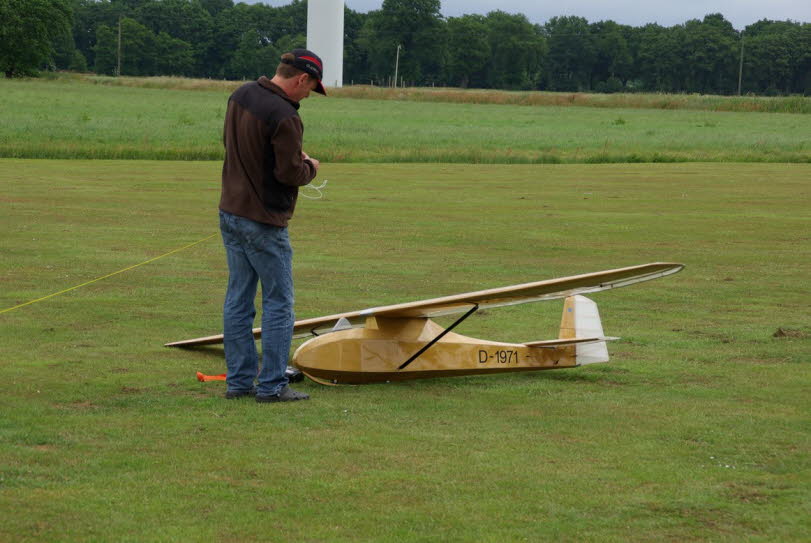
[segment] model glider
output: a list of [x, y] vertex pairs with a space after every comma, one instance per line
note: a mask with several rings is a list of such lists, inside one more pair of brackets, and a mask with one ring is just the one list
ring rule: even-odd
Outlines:
[[[296, 321], [294, 327], [294, 338], [313, 336], [295, 351], [292, 364], [314, 381], [326, 384], [356, 384], [436, 377], [566, 368], [609, 361], [606, 342], [617, 338], [604, 336], [596, 304], [582, 294], [617, 288], [670, 275], [683, 269], [684, 265], [676, 263], [653, 263], [642, 265], [486, 290]], [[558, 339], [520, 343], [505, 343], [476, 339], [453, 333], [452, 329], [478, 310], [560, 298], [565, 299]], [[222, 334], [165, 344], [171, 347], [190, 347], [223, 343]], [[430, 319], [460, 313], [461, 317], [446, 329]], [[261, 328], [253, 329], [254, 338], [261, 337]]]

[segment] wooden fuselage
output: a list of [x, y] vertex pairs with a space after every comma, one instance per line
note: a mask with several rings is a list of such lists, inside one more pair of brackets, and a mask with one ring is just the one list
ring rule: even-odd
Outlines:
[[576, 366], [575, 345], [535, 347], [519, 344], [480, 340], [449, 332], [400, 370], [401, 366], [444, 331], [442, 327], [428, 318], [384, 318], [371, 316], [366, 319], [365, 327], [340, 330], [316, 337], [302, 344], [293, 355], [293, 364], [308, 375], [334, 383], [358, 384], [435, 377], [538, 370], [571, 367]]

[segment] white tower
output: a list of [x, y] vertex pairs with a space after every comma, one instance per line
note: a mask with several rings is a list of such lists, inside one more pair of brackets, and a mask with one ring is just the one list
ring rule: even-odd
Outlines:
[[325, 87], [342, 87], [343, 64], [344, 28], [344, 0], [308, 0], [307, 31], [307, 48], [320, 56], [324, 64], [324, 72], [322, 82]]

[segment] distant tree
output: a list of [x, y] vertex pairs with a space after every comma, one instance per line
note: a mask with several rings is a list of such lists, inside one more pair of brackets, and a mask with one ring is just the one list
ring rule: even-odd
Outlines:
[[227, 9], [231, 9], [235, 6], [232, 0], [200, 0], [201, 6], [213, 17], [219, 13]]
[[774, 94], [778, 92], [789, 92], [793, 75], [792, 64], [792, 42], [788, 33], [774, 32], [757, 35], [745, 41], [746, 52], [744, 68], [746, 75], [746, 91]]
[[[278, 62], [280, 54], [279, 49], [286, 46], [279, 41], [294, 42], [302, 46], [307, 42], [303, 34], [307, 25], [303, 22], [301, 27], [294, 28], [302, 12], [306, 18], [306, 12], [295, 6], [288, 6], [286, 11], [260, 4], [250, 5], [239, 3], [234, 8], [221, 11], [214, 20], [213, 26], [214, 32], [207, 69], [212, 76], [242, 79], [251, 78], [271, 72]], [[264, 58], [264, 64], [258, 64], [257, 56]], [[272, 46], [272, 50], [264, 50], [267, 46]], [[297, 36], [293, 41], [288, 36]]]
[[366, 14], [353, 11], [349, 8], [345, 6], [344, 17], [344, 67], [343, 78], [344, 82], [360, 81], [368, 81], [370, 77], [368, 65], [368, 57], [365, 50], [361, 47], [358, 41], [362, 29], [368, 17]]
[[[160, 74], [188, 74], [192, 70], [190, 45], [163, 33], [157, 36], [145, 26], [130, 17], [123, 17], [120, 21], [120, 36], [121, 40], [120, 55], [120, 75], [145, 76]], [[114, 74], [118, 66], [118, 40], [119, 26], [111, 27], [101, 24], [97, 29], [94, 50], [96, 72], [110, 75]]]
[[811, 24], [802, 24], [789, 21], [776, 21], [762, 20], [745, 28], [743, 32], [744, 48], [743, 91], [769, 94], [786, 93], [808, 93], [811, 89]]
[[275, 69], [280, 59], [282, 53], [298, 48], [306, 48], [306, 36], [302, 33], [298, 33], [296, 34], [282, 36], [276, 40], [275, 44], [274, 44], [278, 54], [273, 60], [272, 68]]
[[675, 92], [683, 90], [684, 76], [684, 61], [680, 48], [684, 40], [684, 28], [680, 26], [665, 28], [655, 24], [649, 24], [639, 30], [638, 39], [638, 51], [635, 63], [634, 71], [637, 75], [640, 90], [660, 92]]
[[247, 31], [242, 36], [236, 49], [232, 54], [225, 70], [225, 76], [229, 79], [252, 79], [259, 75], [260, 69], [257, 64], [257, 58], [260, 47], [259, 43], [254, 31]]
[[549, 47], [548, 58], [549, 86], [550, 90], [572, 91], [577, 90], [588, 90], [590, 86], [590, 77], [596, 57], [595, 45], [586, 19], [581, 17], [569, 16], [565, 17], [552, 17], [544, 27]]
[[769, 35], [782, 34], [803, 25], [789, 20], [785, 21], [778, 21], [766, 19], [762, 19], [745, 27], [743, 31], [747, 37], [752, 38], [764, 35]]
[[73, 49], [71, 60], [68, 66], [68, 70], [76, 72], [88, 72], [88, 66], [87, 61], [84, 55], [77, 49]]
[[267, 41], [255, 30], [251, 30], [244, 33], [237, 48], [225, 70], [226, 76], [230, 79], [254, 79], [261, 75], [271, 75], [278, 63], [281, 53], [279, 49]]
[[210, 49], [215, 46], [213, 40], [213, 17], [203, 6], [199, 0], [145, 0], [132, 12], [132, 18], [147, 28], [155, 35], [164, 32], [191, 45], [195, 63], [195, 68], [198, 75], [211, 75], [209, 59], [211, 55]]
[[512, 89], [532, 89], [537, 88], [541, 75], [541, 65], [546, 52], [546, 42], [539, 27], [531, 24], [523, 14], [511, 14], [501, 11], [494, 11], [487, 14], [485, 20], [491, 56], [488, 62], [486, 80], [489, 87]]
[[74, 16], [73, 37], [75, 48], [81, 52], [91, 67], [95, 65], [95, 48], [97, 36], [97, 30], [100, 25], [105, 25], [110, 28], [117, 27], [119, 17], [126, 15], [126, 6], [120, 3], [102, 2], [95, 0], [73, 0], [73, 12]]
[[357, 33], [356, 42], [357, 53], [365, 59], [365, 68], [361, 73], [365, 76], [363, 79], [383, 81], [391, 74], [392, 65], [390, 59], [390, 54], [396, 50], [397, 45], [396, 40], [380, 34], [379, 28], [380, 10], [373, 10], [368, 12], [363, 24]]
[[802, 93], [806, 95], [811, 95], [811, 23], [803, 23], [797, 31], [798, 36], [797, 41], [797, 49], [795, 61], [796, 62], [793, 80], [792, 92]]
[[193, 73], [195, 64], [194, 59], [193, 48], [189, 43], [171, 36], [165, 32], [159, 32], [154, 39], [155, 63], [155, 73], [158, 75], [189, 75]]
[[683, 90], [690, 92], [730, 94], [736, 90], [739, 53], [739, 36], [730, 23], [720, 14], [712, 14], [704, 17], [703, 21], [691, 20], [684, 24], [684, 39], [681, 44], [681, 55], [685, 63], [685, 76]]
[[239, 3], [232, 8], [223, 10], [214, 17], [213, 24], [213, 43], [217, 45], [209, 50], [208, 63], [213, 77], [229, 77], [227, 72], [245, 33], [253, 27], [253, 13], [257, 10], [268, 8], [262, 4], [250, 5]]
[[34, 74], [42, 64], [51, 60], [54, 53], [53, 43], [61, 36], [70, 33], [72, 22], [72, 12], [66, 0], [0, 0], [0, 64], [0, 68], [8, 79], [15, 76]]
[[[602, 89], [616, 91], [630, 78], [632, 72], [633, 60], [626, 37], [630, 27], [624, 27], [612, 21], [602, 21], [590, 25], [595, 49], [595, 60], [592, 73], [592, 86], [599, 91], [598, 85], [603, 82]], [[619, 88], [615, 85], [619, 82]], [[611, 84], [607, 85], [610, 79]]]
[[117, 65], [117, 37], [112, 28], [105, 24], [97, 25], [95, 43], [93, 47], [94, 61], [94, 71], [99, 74], [114, 75]]
[[399, 58], [399, 76], [411, 81], [422, 83], [433, 82], [441, 79], [445, 54], [445, 33], [444, 21], [440, 13], [440, 0], [384, 0], [380, 10], [371, 12], [359, 36], [359, 44], [364, 49], [370, 65], [374, 79], [384, 79], [393, 75], [397, 53], [397, 46], [401, 46]]
[[69, 32], [63, 32], [55, 36], [52, 45], [53, 52], [49, 60], [56, 69], [66, 69], [70, 63], [73, 57], [73, 52], [75, 48], [72, 32], [68, 31]]
[[149, 28], [132, 18], [124, 17], [121, 21], [121, 75], [147, 76], [156, 74], [156, 36]]
[[446, 74], [450, 84], [462, 87], [482, 87], [486, 85], [486, 69], [492, 57], [492, 53], [488, 36], [488, 27], [485, 17], [478, 15], [464, 15], [460, 17], [452, 17], [447, 20], [448, 52], [446, 68]]
[[274, 23], [275, 28], [274, 32], [276, 36], [292, 35], [299, 34], [306, 34], [306, 28], [308, 4], [306, 0], [293, 0], [288, 4], [272, 10], [275, 22]]

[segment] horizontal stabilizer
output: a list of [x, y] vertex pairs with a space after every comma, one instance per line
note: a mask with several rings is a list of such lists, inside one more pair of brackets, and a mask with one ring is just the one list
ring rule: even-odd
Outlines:
[[610, 337], [603, 336], [599, 337], [571, 338], [529, 342], [525, 343], [526, 347], [545, 348], [553, 348], [561, 346], [576, 345], [582, 345], [617, 340], [621, 338], [617, 337]]

